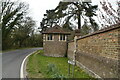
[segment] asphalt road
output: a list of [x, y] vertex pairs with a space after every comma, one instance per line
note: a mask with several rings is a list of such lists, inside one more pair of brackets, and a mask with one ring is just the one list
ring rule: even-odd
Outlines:
[[37, 50], [42, 49], [43, 48], [30, 48], [28, 49], [24, 49], [12, 51], [6, 52], [2, 54], [2, 78], [20, 78], [20, 69], [23, 59], [29, 54]]

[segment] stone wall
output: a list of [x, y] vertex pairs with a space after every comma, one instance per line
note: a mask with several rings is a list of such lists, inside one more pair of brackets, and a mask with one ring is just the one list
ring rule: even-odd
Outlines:
[[[77, 38], [77, 43], [78, 47], [77, 48], [76, 60], [76, 64], [80, 66], [84, 66], [84, 69], [90, 70], [88, 72], [93, 74], [94, 76], [97, 75], [100, 77], [105, 78], [115, 78], [119, 77], [120, 71], [119, 66], [120, 68], [119, 64], [120, 50], [120, 43], [119, 45], [120, 39], [119, 41], [120, 37], [120, 25], [118, 24], [119, 25], [114, 25], [113, 27], [102, 30], [99, 31], [82, 37], [78, 39]], [[68, 56], [71, 60], [72, 59], [71, 57], [73, 53], [74, 49], [73, 47], [74, 47], [73, 43], [75, 42], [69, 42], [68, 47]]]
[[74, 58], [74, 54], [75, 46], [73, 45], [75, 45], [73, 41], [71, 41], [70, 43], [69, 41], [68, 48], [68, 52], [67, 56], [69, 59], [73, 59]]
[[59, 35], [55, 34], [53, 36], [53, 40], [51, 41], [46, 41], [48, 40], [43, 41], [43, 43], [44, 55], [48, 56], [57, 57], [64, 57], [66, 55], [67, 45], [66, 41], [59, 41]]

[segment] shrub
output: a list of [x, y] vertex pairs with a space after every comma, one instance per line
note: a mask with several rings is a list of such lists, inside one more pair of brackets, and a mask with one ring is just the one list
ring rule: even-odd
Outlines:
[[65, 78], [62, 74], [61, 75], [57, 67], [53, 64], [48, 64], [47, 69], [47, 74], [51, 74], [53, 78]]

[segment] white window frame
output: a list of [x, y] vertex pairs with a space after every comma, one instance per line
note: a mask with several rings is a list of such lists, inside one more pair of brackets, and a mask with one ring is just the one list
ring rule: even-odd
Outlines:
[[[47, 34], [46, 37], [46, 41], [50, 41], [54, 41], [54, 35], [52, 34]], [[52, 35], [52, 39], [50, 40], [48, 38], [49, 35]]]
[[[63, 34], [60, 34], [59, 37], [59, 41], [64, 41], [68, 40], [67, 39], [67, 35]], [[65, 40], [64, 39], [63, 37], [65, 36]], [[61, 40], [61, 36], [62, 36], [62, 40]]]

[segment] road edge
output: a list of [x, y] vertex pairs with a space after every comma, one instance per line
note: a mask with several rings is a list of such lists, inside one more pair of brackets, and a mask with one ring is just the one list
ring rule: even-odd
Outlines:
[[33, 51], [33, 52], [27, 55], [22, 62], [20, 69], [20, 78], [23, 79], [21, 78], [26, 78], [24, 74], [24, 69], [25, 63], [28, 57], [37, 51]]

